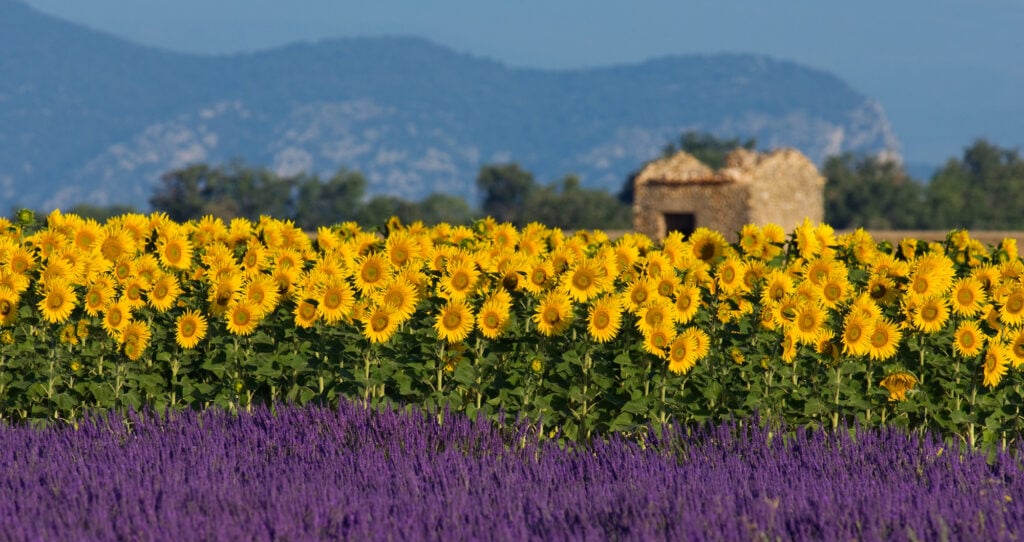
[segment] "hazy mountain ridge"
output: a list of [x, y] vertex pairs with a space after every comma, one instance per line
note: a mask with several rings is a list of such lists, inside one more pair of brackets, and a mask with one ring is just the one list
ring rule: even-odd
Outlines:
[[663, 57], [638, 64], [560, 71], [522, 69], [452, 51], [417, 38], [361, 38], [297, 44], [257, 53], [215, 57], [171, 53], [143, 47], [46, 16], [12, 0], [0, 1], [0, 201], [39, 207], [69, 206], [79, 202], [135, 204], [143, 209], [159, 174], [194, 161], [225, 162], [236, 157], [286, 173], [333, 171], [342, 166], [366, 173], [374, 193], [390, 193], [413, 199], [437, 191], [473, 197], [476, 171], [482, 163], [514, 160], [546, 182], [568, 173], [579, 173], [585, 185], [618, 190], [625, 176], [685, 130], [699, 129], [727, 136], [755, 137], [763, 147], [796, 146], [816, 160], [840, 151], [875, 152], [894, 151], [899, 147], [880, 106], [830, 74], [758, 55], [730, 54]]

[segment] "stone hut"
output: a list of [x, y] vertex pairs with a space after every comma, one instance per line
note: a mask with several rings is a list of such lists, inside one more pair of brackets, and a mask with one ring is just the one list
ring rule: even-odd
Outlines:
[[776, 223], [790, 232], [807, 218], [814, 222], [822, 222], [824, 217], [824, 178], [813, 163], [797, 150], [783, 149], [768, 153], [761, 153], [739, 148], [727, 156], [725, 168], [714, 171], [684, 151], [650, 163], [636, 176], [634, 188], [634, 229], [656, 240], [663, 239], [669, 231], [677, 230], [689, 235], [698, 227], [706, 227], [718, 231], [734, 242], [740, 230], [747, 223], [761, 224]]

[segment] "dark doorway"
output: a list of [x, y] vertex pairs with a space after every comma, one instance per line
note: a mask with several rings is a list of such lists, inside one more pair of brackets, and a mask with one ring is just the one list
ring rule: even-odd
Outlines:
[[665, 213], [664, 217], [666, 229], [666, 234], [673, 231], [678, 231], [687, 236], [691, 235], [695, 229], [695, 216], [691, 213]]

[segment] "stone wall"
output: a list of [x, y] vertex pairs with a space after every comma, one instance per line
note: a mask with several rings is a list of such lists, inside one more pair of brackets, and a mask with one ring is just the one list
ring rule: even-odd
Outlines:
[[748, 185], [731, 182], [674, 183], [651, 182], [636, 192], [634, 207], [634, 228], [654, 239], [662, 239], [666, 234], [665, 213], [686, 213], [694, 215], [695, 226], [713, 229], [722, 233], [728, 237], [735, 237], [744, 224], [749, 221], [748, 209], [746, 202], [749, 198]]

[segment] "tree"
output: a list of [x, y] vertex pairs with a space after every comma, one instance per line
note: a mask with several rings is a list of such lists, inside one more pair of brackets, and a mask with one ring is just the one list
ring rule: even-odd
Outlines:
[[926, 190], [927, 201], [930, 213], [926, 226], [935, 229], [948, 229], [957, 228], [998, 230], [1005, 229], [1024, 229], [1024, 215], [1020, 212], [1024, 207], [1024, 162], [1018, 149], [1003, 149], [983, 139], [978, 139], [970, 147], [966, 148], [962, 159], [950, 159], [933, 177]]
[[922, 226], [925, 214], [923, 206], [923, 187], [921, 183], [909, 177], [900, 163], [875, 156], [856, 156], [850, 153], [828, 157], [821, 172], [826, 179], [825, 192], [825, 222], [838, 229], [850, 229], [858, 227], [873, 229], [914, 229]]
[[519, 164], [510, 163], [506, 164], [485, 165], [480, 169], [477, 179], [477, 186], [483, 191], [482, 212], [501, 222], [509, 222], [517, 226], [525, 225], [524, 214], [524, 205], [531, 193], [537, 188], [532, 174], [520, 168]]
[[342, 168], [326, 181], [321, 181], [318, 176], [305, 177], [299, 181], [295, 216], [295, 221], [298, 226], [307, 230], [314, 230], [320, 226], [358, 219], [368, 183], [361, 173], [347, 170]]
[[295, 183], [295, 179], [282, 179], [267, 168], [249, 168], [238, 162], [234, 162], [227, 168], [196, 164], [172, 171], [162, 176], [160, 185], [150, 199], [150, 203], [154, 210], [166, 212], [175, 221], [184, 221], [201, 217], [208, 214], [227, 220], [235, 217], [244, 217], [255, 221], [262, 214], [278, 217], [290, 217], [293, 209], [291, 193]]
[[568, 175], [559, 182], [534, 190], [527, 198], [525, 216], [528, 221], [537, 221], [549, 226], [567, 229], [629, 229], [632, 224], [631, 208], [619, 201], [606, 191], [582, 188], [578, 176]]

